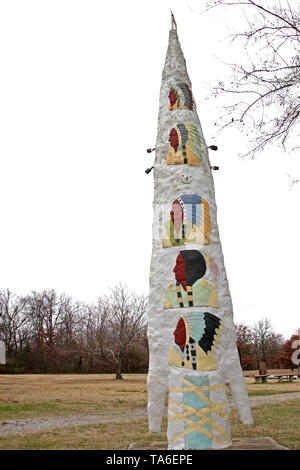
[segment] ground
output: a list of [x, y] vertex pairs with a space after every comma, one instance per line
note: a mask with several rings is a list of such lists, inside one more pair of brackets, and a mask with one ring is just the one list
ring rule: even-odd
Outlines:
[[[106, 374], [98, 375], [0, 375], [0, 449], [126, 449], [130, 443], [147, 439], [148, 442], [166, 439], [166, 417], [163, 418], [162, 432], [151, 436], [148, 432], [146, 409], [147, 401], [146, 374], [124, 374], [124, 381], [116, 381], [113, 375]], [[253, 378], [245, 378], [254, 420], [254, 426], [241, 426], [232, 400], [232, 431], [233, 437], [269, 436], [290, 449], [300, 449], [300, 433], [298, 421], [298, 411], [300, 403], [300, 379], [290, 383], [254, 384]]]

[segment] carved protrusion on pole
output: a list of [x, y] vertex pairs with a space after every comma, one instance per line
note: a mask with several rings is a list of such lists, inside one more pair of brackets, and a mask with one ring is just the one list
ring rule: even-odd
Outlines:
[[171, 13], [171, 20], [172, 30], [176, 30], [177, 32], [177, 26], [172, 10]]

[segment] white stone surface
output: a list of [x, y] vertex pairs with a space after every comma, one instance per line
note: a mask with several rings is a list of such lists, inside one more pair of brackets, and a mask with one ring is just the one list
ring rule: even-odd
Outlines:
[[[169, 110], [169, 86], [177, 81], [183, 81], [191, 87], [191, 83], [187, 73], [185, 61], [176, 31], [172, 29], [169, 33], [169, 44], [162, 76], [154, 169], [153, 230], [153, 241], [150, 271], [150, 285], [148, 319], [149, 319], [148, 334], [150, 357], [148, 377], [148, 415], [150, 432], [159, 432], [168, 389], [168, 383], [172, 374], [177, 374], [177, 379], [187, 373], [187, 369], [168, 366], [168, 355], [177, 323], [182, 314], [188, 311], [208, 311], [222, 319], [224, 326], [221, 342], [216, 354], [218, 370], [205, 373], [213, 377], [219, 376], [218, 382], [222, 381], [229, 386], [238, 409], [241, 421], [246, 424], [252, 424], [252, 419], [245, 382], [236, 347], [236, 339], [233, 318], [233, 310], [218, 229], [214, 185], [207, 148], [195, 105], [193, 111], [183, 109]], [[175, 280], [173, 270], [179, 250], [201, 249], [214, 258], [219, 268], [218, 281], [213, 279], [208, 268], [204, 278], [216, 284], [219, 300], [219, 308], [200, 307], [164, 309], [164, 299], [167, 286]], [[193, 244], [185, 245], [180, 247], [162, 248], [163, 215], [166, 209], [179, 194], [193, 194], [197, 194], [209, 202], [212, 228], [210, 245], [204, 246]], [[201, 166], [177, 165], [166, 165], [166, 156], [169, 146], [169, 132], [177, 123], [186, 121], [195, 123], [200, 131], [203, 159]], [[182, 181], [188, 176], [192, 181], [188, 184]], [[183, 442], [175, 445], [183, 449]], [[169, 428], [168, 433], [173, 433]]]
[[6, 355], [5, 342], [1, 340], [0, 341], [0, 364], [6, 364]]

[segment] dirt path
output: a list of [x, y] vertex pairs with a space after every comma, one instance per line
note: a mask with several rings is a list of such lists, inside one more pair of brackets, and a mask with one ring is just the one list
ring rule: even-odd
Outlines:
[[[57, 428], [73, 426], [78, 426], [92, 424], [102, 424], [114, 421], [122, 421], [130, 419], [144, 419], [147, 415], [147, 409], [140, 409], [138, 410], [133, 410], [121, 413], [117, 415], [110, 414], [96, 415], [84, 415], [68, 417], [35, 418], [5, 421], [0, 422], [0, 437], [12, 434], [17, 434], [27, 432], [31, 432], [44, 431], [53, 428]], [[281, 401], [300, 398], [300, 393], [287, 393], [283, 395], [261, 396], [249, 398], [251, 408], [252, 407], [261, 406], [265, 404]], [[230, 406], [234, 407], [234, 403], [230, 400]]]
[[0, 422], [0, 437], [6, 435], [27, 432], [45, 431], [51, 428], [57, 428], [73, 426], [78, 426], [92, 424], [102, 424], [114, 421], [122, 421], [130, 419], [136, 419], [145, 418], [147, 414], [147, 409], [140, 409], [138, 410], [132, 410], [115, 415], [111, 414], [95, 415], [82, 415], [67, 417], [63, 417], [33, 418], [4, 421]]
[[249, 397], [250, 406], [252, 407], [261, 406], [265, 404], [269, 404], [275, 402], [293, 399], [299, 399], [300, 397], [300, 393], [295, 392], [293, 393], [288, 393], [280, 395], [261, 396], [253, 397]]

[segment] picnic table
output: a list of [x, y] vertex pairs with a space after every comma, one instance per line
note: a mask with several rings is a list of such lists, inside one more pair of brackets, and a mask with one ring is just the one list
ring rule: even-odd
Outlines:
[[269, 374], [268, 379], [277, 379], [278, 382], [287, 382], [285, 381], [293, 382], [295, 375], [296, 374], [280, 374], [278, 375], [270, 375]]
[[268, 375], [256, 375], [254, 376], [255, 382], [256, 383], [266, 383], [267, 381]]
[[275, 375], [271, 374], [266, 374], [264, 375], [254, 375], [255, 383], [267, 383], [268, 380], [273, 379], [277, 380], [277, 382], [287, 382], [285, 381], [293, 382], [294, 378], [297, 377], [295, 374], [279, 374]]

